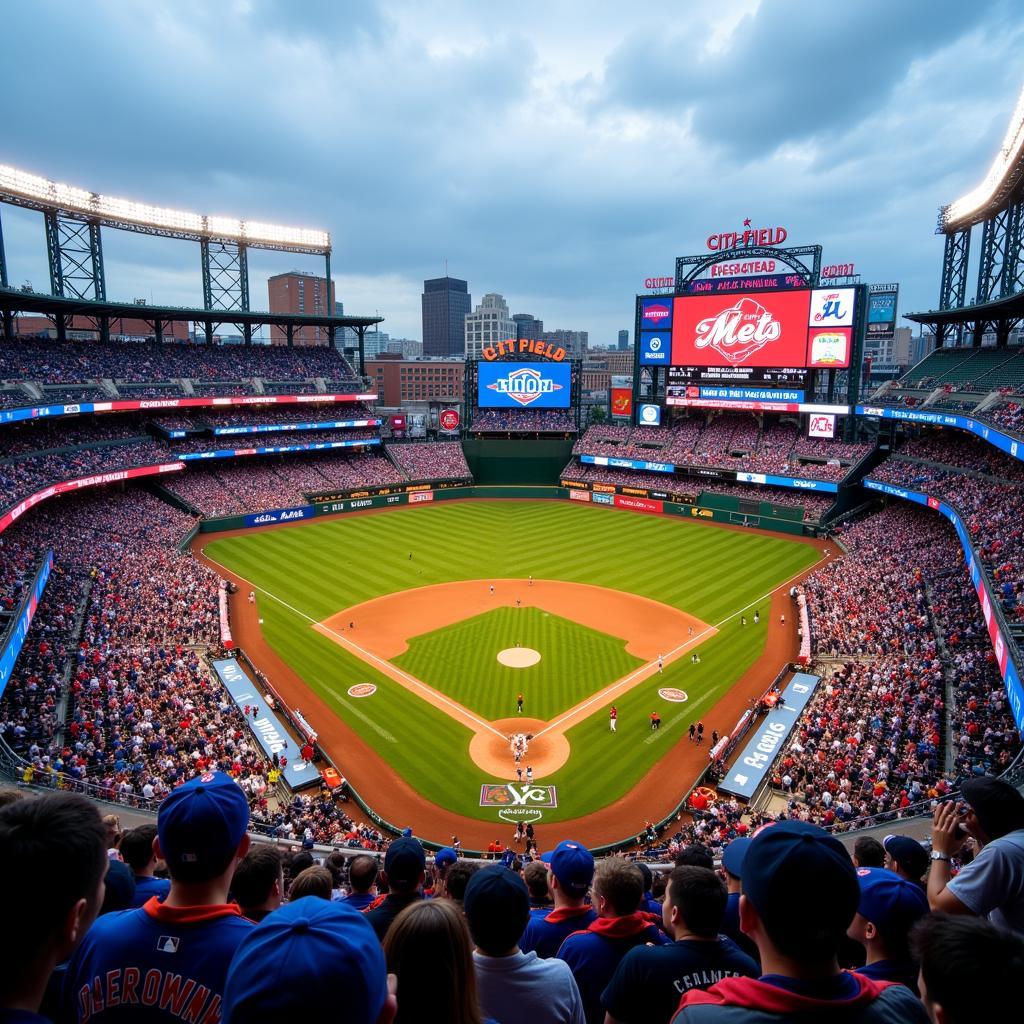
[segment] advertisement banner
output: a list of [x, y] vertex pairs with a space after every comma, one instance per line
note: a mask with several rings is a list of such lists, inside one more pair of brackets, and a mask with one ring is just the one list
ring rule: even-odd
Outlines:
[[669, 366], [671, 351], [671, 335], [669, 330], [658, 332], [641, 332], [640, 339], [640, 365], [655, 366]]
[[589, 464], [619, 468], [639, 470], [662, 473], [672, 473], [676, 470], [674, 464], [607, 456], [596, 456], [584, 454], [579, 456], [580, 462]]
[[244, 522], [246, 527], [252, 527], [300, 520], [311, 518], [315, 513], [312, 505], [282, 509], [271, 510], [245, 515]]
[[49, 550], [37, 572], [31, 588], [26, 594], [16, 612], [14, 624], [8, 631], [5, 645], [0, 655], [0, 697], [1, 697], [13, 671], [18, 656], [28, 634], [34, 615], [44, 591], [53, 566], [53, 551]]
[[312, 443], [277, 446], [267, 446], [239, 449], [220, 449], [208, 451], [187, 453], [176, 456], [181, 462], [271, 454], [276, 454], [300, 451], [315, 451], [342, 448], [381, 445], [381, 440], [378, 436], [370, 439]]
[[748, 387], [737, 386], [708, 387], [704, 386], [699, 388], [698, 394], [700, 398], [733, 401], [761, 401], [791, 403], [800, 403], [804, 401], [805, 395], [804, 390]]
[[820, 677], [798, 672], [785, 687], [782, 698], [753, 732], [753, 736], [722, 782], [718, 786], [719, 790], [749, 800], [767, 775], [774, 761], [799, 719], [801, 713], [820, 682]]
[[602, 493], [594, 492], [592, 495], [592, 502], [598, 504], [611, 505], [615, 505], [615, 495], [610, 493]]
[[[379, 419], [362, 419], [355, 420], [297, 423], [271, 423], [252, 426], [241, 426], [215, 427], [212, 433], [216, 436], [224, 436], [278, 432], [336, 429], [347, 428], [377, 427], [383, 422]], [[185, 431], [172, 431], [170, 436], [185, 436]]]
[[301, 760], [299, 743], [289, 737], [286, 730], [257, 686], [238, 662], [232, 658], [212, 661], [212, 666], [221, 682], [239, 709], [249, 708], [249, 714], [245, 716], [247, 724], [252, 731], [269, 761], [275, 753], [286, 758], [287, 763], [283, 770], [284, 781], [293, 790], [312, 785], [318, 785], [321, 777], [319, 771], [312, 763]]
[[569, 489], [569, 499], [573, 501], [584, 502], [590, 502], [591, 495], [589, 491], [574, 489]]
[[898, 298], [898, 285], [869, 285], [869, 290], [867, 310], [867, 336], [875, 338], [882, 338], [891, 337], [894, 333], [896, 321], [896, 314]]
[[816, 414], [809, 417], [808, 426], [808, 438], [821, 438], [832, 439], [835, 435], [835, 430], [836, 416], [827, 414]]
[[668, 331], [672, 325], [672, 299], [669, 297], [640, 299], [640, 323], [642, 331]]
[[651, 426], [661, 426], [662, 411], [660, 405], [644, 403], [640, 405], [638, 411], [638, 421], [640, 425]]
[[810, 327], [808, 334], [808, 354], [807, 365], [811, 368], [835, 369], [848, 367], [852, 345], [852, 327]]
[[810, 315], [807, 324], [814, 327], [852, 327], [855, 308], [855, 288], [823, 288], [813, 290], [811, 296]]
[[674, 321], [672, 331], [672, 366], [758, 367], [800, 367], [805, 366], [810, 290], [793, 291], [752, 293], [738, 296], [690, 296], [674, 298]]
[[479, 362], [477, 366], [478, 380], [477, 404], [481, 408], [569, 408], [571, 400], [571, 366], [564, 363]]
[[632, 389], [623, 387], [613, 387], [610, 392], [611, 398], [610, 405], [612, 418], [627, 419], [632, 418]]
[[410, 493], [408, 496], [408, 501], [410, 504], [425, 503], [434, 501], [434, 492], [430, 490]]
[[767, 474], [744, 472], [736, 472], [736, 482], [752, 484], [775, 486], [798, 490], [810, 491], [822, 493], [837, 493], [839, 486], [837, 482], [778, 476]]
[[461, 420], [459, 411], [457, 409], [449, 408], [441, 411], [438, 420], [441, 431], [448, 433], [453, 433], [458, 431]]
[[663, 510], [663, 502], [659, 500], [654, 500], [636, 497], [631, 497], [617, 494], [613, 496], [612, 504], [617, 507], [645, 513], [661, 513]]

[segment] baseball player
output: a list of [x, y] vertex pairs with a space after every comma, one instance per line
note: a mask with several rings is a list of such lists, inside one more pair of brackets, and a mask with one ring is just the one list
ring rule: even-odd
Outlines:
[[517, 714], [522, 714], [524, 701], [524, 695], [520, 692], [517, 697]]
[[659, 674], [663, 674], [663, 657], [660, 653], [658, 656], [658, 668]]
[[617, 720], [617, 709], [613, 704], [610, 709], [610, 731], [616, 732]]
[[755, 610], [753, 620], [755, 624], [759, 624], [759, 610]]
[[532, 766], [527, 765], [526, 772], [527, 783], [532, 785], [533, 779], [533, 771]]
[[695, 742], [696, 727], [694, 723], [691, 723], [689, 727], [688, 738], [690, 742]]
[[523, 772], [522, 767], [517, 763], [516, 767], [517, 781], [522, 784]]
[[533, 585], [533, 578], [531, 574], [528, 578], [528, 585], [531, 586]]
[[650, 715], [651, 723], [651, 730], [656, 732], [659, 728], [660, 730], [661, 720], [660, 714], [656, 711], [652, 711]]
[[516, 606], [518, 609], [521, 605], [521, 599], [517, 597], [516, 602]]

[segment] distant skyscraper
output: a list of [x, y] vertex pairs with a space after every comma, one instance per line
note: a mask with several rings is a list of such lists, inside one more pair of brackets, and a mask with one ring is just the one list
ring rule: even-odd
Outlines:
[[516, 324], [511, 320], [507, 304], [501, 294], [489, 293], [484, 295], [480, 303], [472, 313], [468, 313], [464, 319], [464, 352], [467, 359], [480, 359], [483, 347], [516, 337]]
[[422, 296], [422, 320], [423, 352], [424, 356], [461, 356], [464, 350], [464, 329], [465, 317], [472, 309], [467, 281], [447, 277], [424, 280], [424, 290]]
[[588, 344], [588, 332], [560, 329], [552, 331], [541, 332], [539, 338], [543, 341], [565, 348], [567, 355], [579, 357], [586, 351]]
[[[271, 313], [293, 313], [325, 316], [329, 314], [327, 279], [307, 272], [293, 271], [268, 278], [269, 308]], [[293, 331], [293, 345], [305, 345], [322, 344], [327, 338], [327, 328], [301, 327]], [[287, 334], [285, 328], [271, 325], [271, 340], [273, 344], [287, 344]], [[334, 297], [334, 285], [332, 281], [330, 296]]]
[[538, 339], [543, 331], [543, 322], [530, 314], [521, 313], [512, 315], [512, 320], [516, 325], [516, 332], [515, 337], [518, 339], [527, 339], [534, 340]]
[[620, 330], [618, 333], [618, 350], [627, 350], [629, 347], [629, 330]]

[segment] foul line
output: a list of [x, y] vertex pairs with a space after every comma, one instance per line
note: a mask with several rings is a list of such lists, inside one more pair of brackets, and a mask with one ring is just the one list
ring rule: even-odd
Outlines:
[[468, 709], [458, 704], [386, 660], [350, 641], [342, 634], [325, 625], [225, 566], [204, 554], [208, 561], [234, 576], [242, 580], [252, 589], [271, 598], [295, 614], [311, 623], [324, 633], [330, 634], [344, 648], [349, 647], [359, 652], [363, 660], [382, 666], [385, 675], [399, 675], [413, 686], [419, 688], [436, 702], [444, 705], [456, 712], [452, 717], [465, 717], [477, 724], [481, 729], [485, 729], [504, 740], [508, 737], [488, 722], [480, 718]]

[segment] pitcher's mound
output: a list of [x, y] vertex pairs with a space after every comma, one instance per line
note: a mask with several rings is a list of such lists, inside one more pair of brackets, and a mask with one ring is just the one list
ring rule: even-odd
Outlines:
[[541, 655], [538, 651], [528, 648], [516, 647], [503, 650], [496, 655], [499, 663], [505, 666], [515, 668], [525, 668], [537, 664], [541, 659]]

